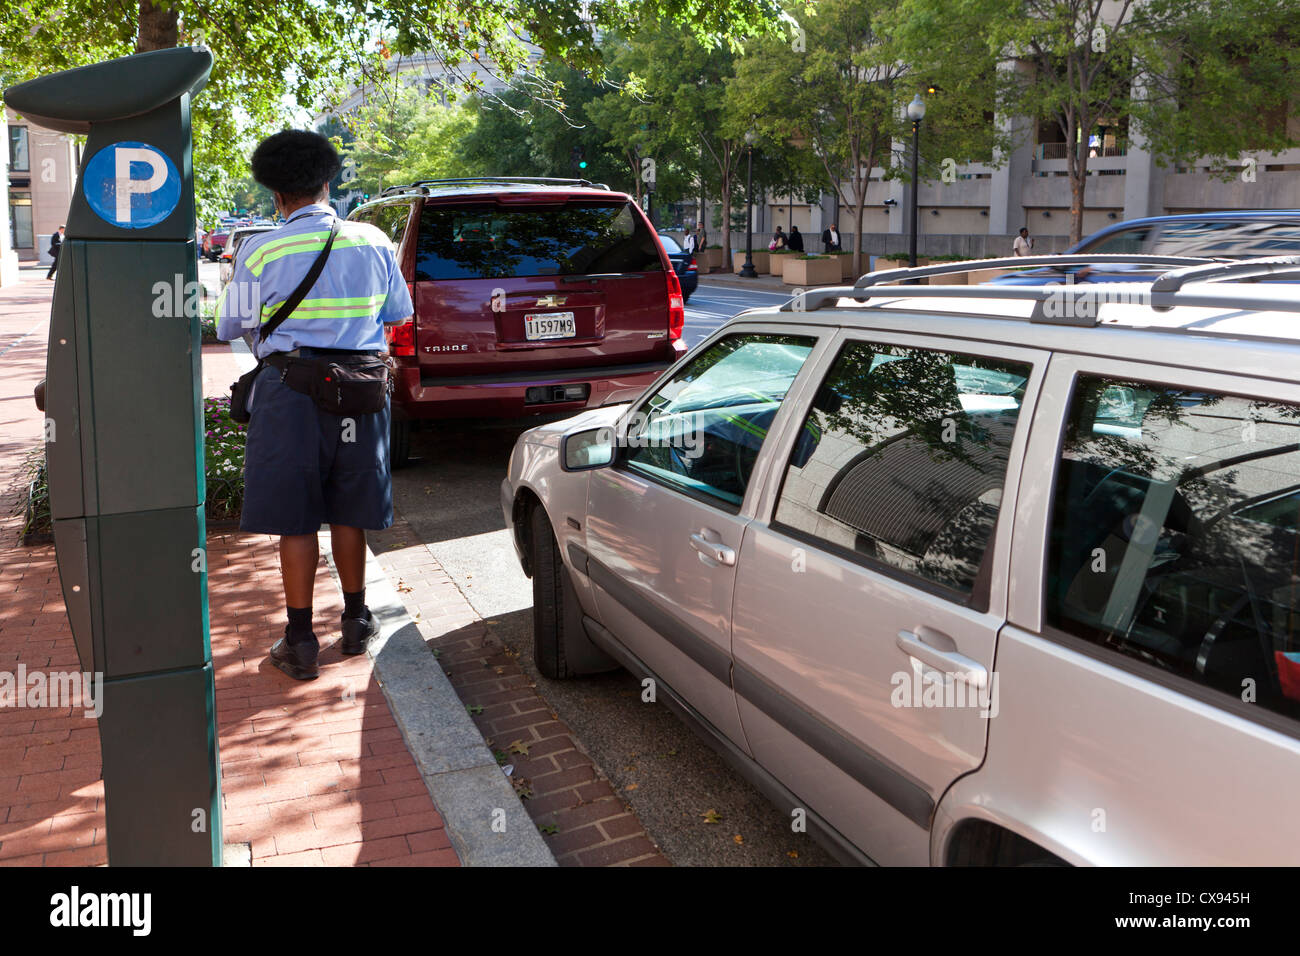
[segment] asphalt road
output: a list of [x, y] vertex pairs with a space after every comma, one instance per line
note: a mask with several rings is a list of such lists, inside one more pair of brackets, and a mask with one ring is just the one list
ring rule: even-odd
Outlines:
[[[537, 682], [539, 690], [632, 807], [671, 862], [677, 865], [833, 865], [834, 861], [806, 835], [792, 833], [788, 817], [764, 799], [665, 707], [640, 703], [640, 683], [624, 671], [560, 682], [542, 678], [532, 667], [531, 584], [519, 567], [500, 512], [498, 491], [515, 439], [524, 426], [456, 423], [418, 431], [413, 438], [413, 451], [421, 460], [393, 473], [395, 505], [504, 643], [516, 651]], [[693, 348], [737, 311], [789, 298], [773, 292], [701, 286], [688, 302], [684, 338]]]

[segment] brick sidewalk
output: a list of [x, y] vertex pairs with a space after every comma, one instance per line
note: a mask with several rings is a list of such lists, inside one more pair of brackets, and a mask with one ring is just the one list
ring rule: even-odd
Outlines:
[[[342, 658], [337, 648], [341, 596], [323, 561], [318, 569], [315, 607], [323, 670], [318, 681], [297, 683], [266, 664], [265, 653], [284, 627], [275, 538], [213, 529], [208, 536], [209, 599], [223, 791], [224, 843], [251, 843], [253, 865], [458, 865], [458, 859], [366, 657]], [[64, 612], [52, 545], [24, 549], [16, 542], [21, 519], [9, 514], [22, 497], [20, 462], [41, 441], [42, 419], [31, 400], [31, 388], [43, 375], [51, 287], [40, 272], [25, 271], [21, 285], [0, 290], [0, 671], [81, 670]], [[104, 805], [97, 724], [80, 710], [0, 708], [0, 865], [92, 865], [105, 863]], [[224, 395], [238, 368], [225, 346], [204, 348], [205, 393]]]
[[495, 636], [404, 519], [399, 518], [391, 529], [371, 536], [371, 546], [389, 579], [394, 581], [404, 602], [490, 747], [513, 767], [512, 781], [560, 866], [668, 866], [669, 862], [649, 838], [642, 824], [583, 750], [569, 728], [557, 718], [522, 668]]

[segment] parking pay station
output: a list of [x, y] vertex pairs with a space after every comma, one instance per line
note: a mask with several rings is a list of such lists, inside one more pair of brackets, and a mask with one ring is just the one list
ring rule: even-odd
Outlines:
[[211, 73], [212, 55], [203, 48], [176, 48], [130, 56], [36, 79], [5, 91], [6, 104], [41, 126], [87, 136], [57, 271], [48, 347], [46, 395], [48, 483], [62, 592], [83, 670], [102, 674], [100, 731], [109, 865], [220, 865], [221, 852], [220, 792], [213, 673], [208, 628], [204, 506], [205, 497], [199, 318], [176, 306], [190, 299], [172, 286], [197, 281], [190, 105]]

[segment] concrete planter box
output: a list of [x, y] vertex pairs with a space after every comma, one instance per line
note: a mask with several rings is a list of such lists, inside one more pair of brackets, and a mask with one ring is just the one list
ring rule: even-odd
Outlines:
[[784, 270], [789, 261], [797, 257], [797, 254], [791, 253], [769, 253], [769, 273], [775, 277], [784, 278]]
[[966, 274], [966, 280], [968, 284], [973, 285], [985, 283], [990, 281], [1007, 273], [1007, 270], [999, 269], [981, 269]]
[[793, 255], [784, 267], [783, 280], [785, 284], [803, 287], [838, 285], [841, 281], [841, 265], [835, 258], [815, 259], [804, 259]]
[[[907, 258], [897, 259], [890, 259], [882, 257], [877, 257], [874, 271], [883, 271], [891, 269], [903, 268], [907, 268], [909, 265]], [[930, 264], [928, 257], [917, 256], [917, 263], [918, 267]], [[919, 280], [919, 284], [927, 284], [929, 280], [923, 278]]]
[[698, 252], [696, 256], [697, 261], [697, 265], [700, 271], [705, 274], [723, 266], [724, 261], [723, 256], [723, 250], [720, 248], [707, 248]]
[[[967, 285], [967, 273], [955, 273], [946, 275], [932, 276], [928, 277], [927, 282], [932, 285]], [[937, 265], [941, 263], [934, 263]]]
[[[844, 253], [846, 254], [832, 255], [831, 258], [837, 261], [840, 267], [840, 280], [856, 279], [857, 275], [853, 267], [854, 257], [854, 253]], [[870, 261], [865, 256], [864, 261]], [[869, 271], [864, 267], [863, 272]]]
[[[769, 254], [767, 250], [760, 251], [756, 249], [752, 253], [752, 262], [755, 270], [759, 275], [766, 274], [769, 270]], [[745, 249], [733, 250], [733, 272], [739, 274], [743, 268], [746, 258]]]

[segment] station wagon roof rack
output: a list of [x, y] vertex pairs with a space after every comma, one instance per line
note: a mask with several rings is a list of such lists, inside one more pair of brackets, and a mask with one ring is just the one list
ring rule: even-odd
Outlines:
[[946, 263], [917, 267], [904, 267], [865, 274], [855, 282], [855, 289], [898, 281], [931, 276], [993, 269], [1077, 265], [1082, 266], [1117, 263], [1143, 265], [1176, 266], [1193, 266], [1211, 264], [1221, 261], [1207, 257], [1197, 257], [1137, 254], [1061, 254], [1061, 255], [1023, 256]]
[[1152, 292], [1177, 292], [1186, 282], [1217, 278], [1255, 278], [1282, 272], [1294, 271], [1300, 267], [1300, 256], [1293, 255], [1220, 262], [1170, 271], [1157, 278], [1152, 285]]
[[418, 189], [427, 193], [430, 187], [476, 185], [526, 185], [566, 186], [610, 190], [608, 185], [580, 179], [540, 177], [467, 177], [423, 180], [408, 184], [390, 187], [380, 192], [381, 196]]
[[[863, 302], [870, 298], [949, 298], [1029, 300], [1036, 302], [1028, 321], [1035, 323], [1089, 327], [1100, 324], [1098, 308], [1079, 308], [1080, 304], [1102, 305], [1116, 298], [1115, 283], [1064, 285], [899, 286], [881, 284], [897, 280], [994, 268], [1121, 263], [1183, 266], [1162, 275], [1161, 279], [1183, 275], [1173, 289], [1156, 289], [1159, 279], [1141, 293], [1144, 303], [1161, 312], [1176, 306], [1209, 308], [1270, 310], [1300, 312], [1300, 296], [1261, 288], [1226, 290], [1224, 286], [1182, 290], [1184, 281], [1234, 277], [1245, 278], [1292, 271], [1300, 273], [1300, 257], [1275, 257], [1265, 260], [1225, 261], [1169, 256], [1131, 255], [1061, 255], [984, 260], [888, 270], [862, 276], [855, 285], [817, 288], [796, 296], [779, 308], [786, 312], [815, 311], [842, 298]], [[1047, 309], [1046, 304], [1063, 305], [1068, 301], [1073, 306]], [[997, 316], [1017, 321], [1016, 316]]]

